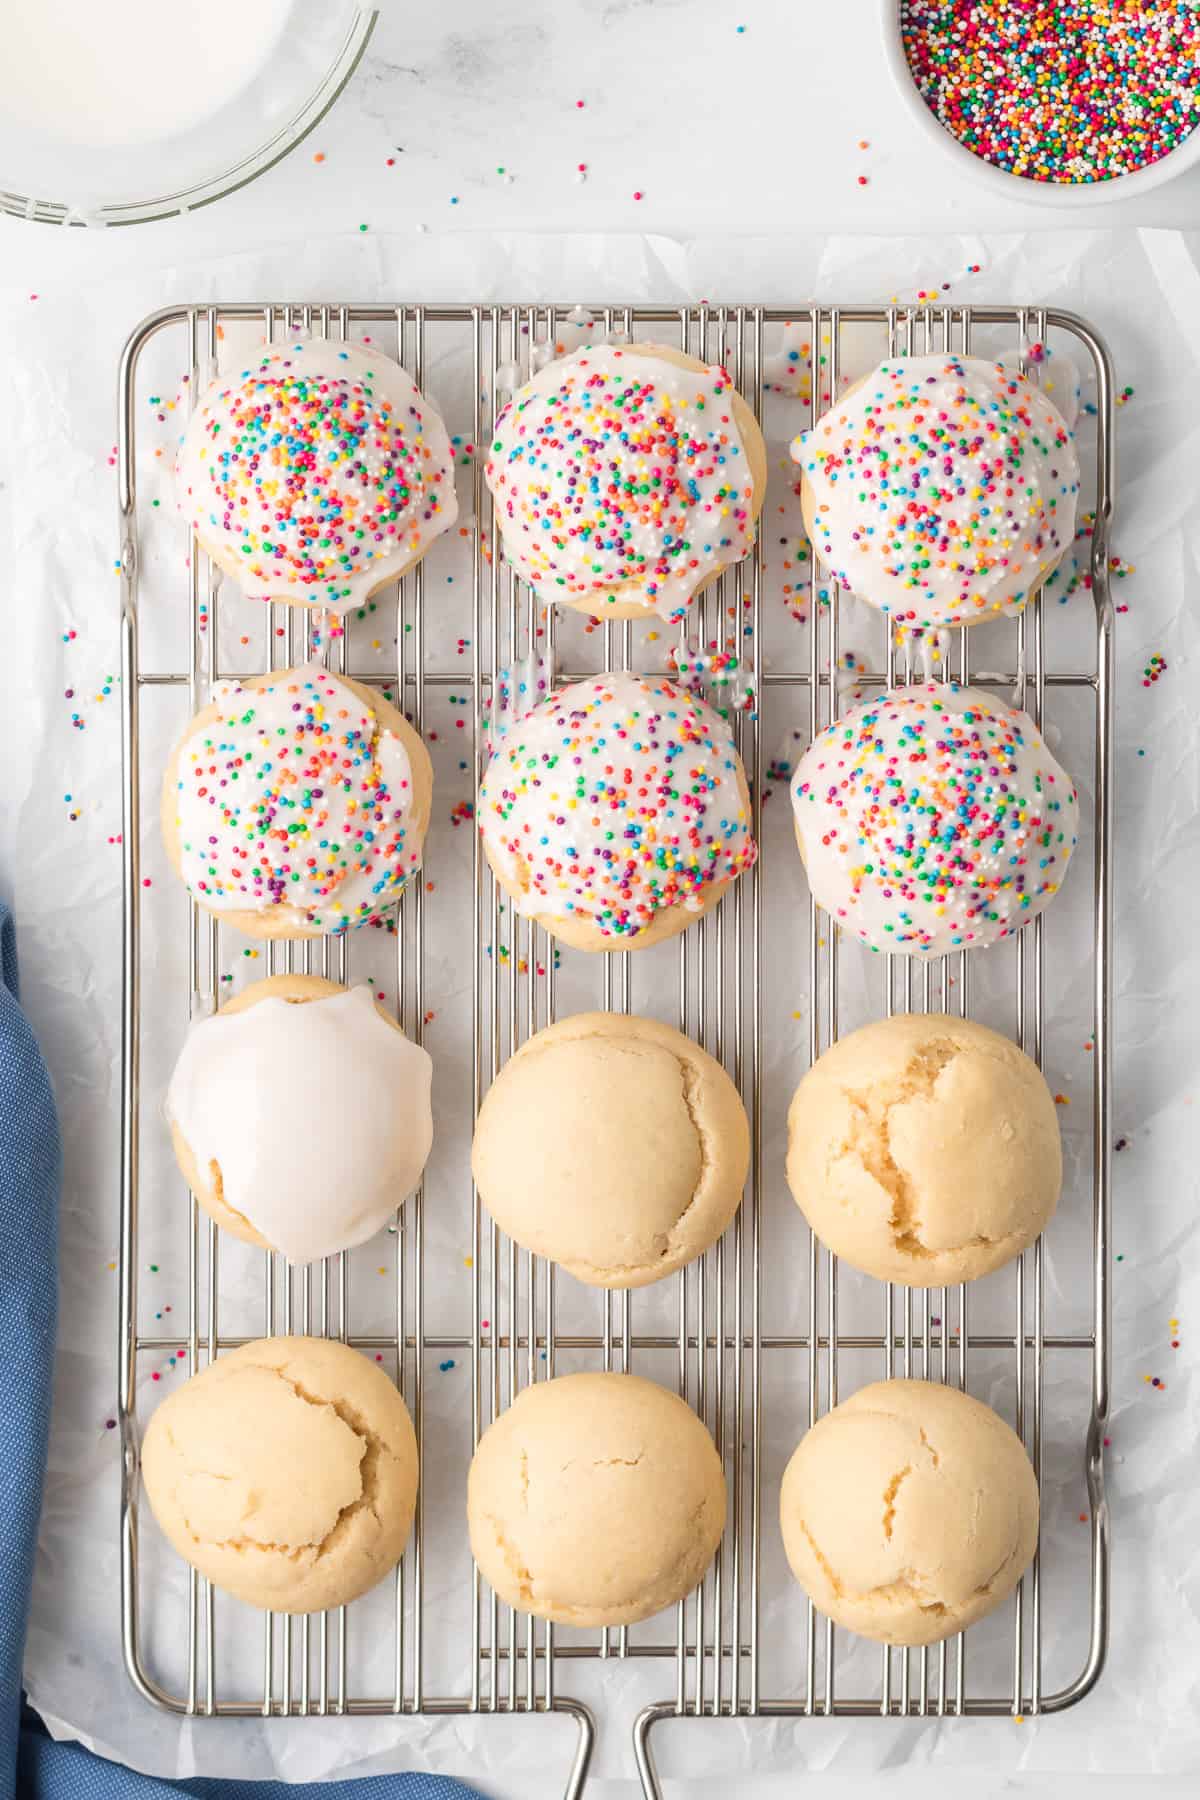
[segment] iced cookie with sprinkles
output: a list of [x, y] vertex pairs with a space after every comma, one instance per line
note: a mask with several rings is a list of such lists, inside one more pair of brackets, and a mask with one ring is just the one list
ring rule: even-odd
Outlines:
[[386, 915], [419, 865], [432, 801], [432, 765], [422, 740], [394, 706], [361, 684], [310, 665], [219, 685], [212, 701], [195, 716], [169, 758], [160, 812], [167, 855], [198, 904], [251, 937], [302, 938], [342, 933]]
[[601, 675], [568, 686], [521, 718], [501, 740], [480, 786], [479, 822], [484, 851], [498, 881], [522, 913], [568, 944], [593, 951], [641, 949], [671, 937], [716, 905], [724, 892], [756, 858], [746, 777], [728, 724], [700, 701], [664, 680], [619, 672]]
[[819, 735], [798, 763], [791, 789], [797, 839], [814, 899], [844, 928], [878, 951], [925, 956], [987, 946], [1015, 932], [1046, 908], [1061, 885], [1078, 835], [1077, 791], [1026, 714], [977, 689], [929, 684], [889, 691], [855, 708]]
[[367, 1241], [387, 1224], [419, 1181], [432, 1144], [431, 1059], [363, 985], [349, 989], [315, 975], [292, 972], [253, 983], [213, 1014], [193, 1024], [172, 1074], [165, 1107], [177, 1160], [194, 1196], [222, 1229], [245, 1242], [281, 1252], [293, 1264], [317, 1260]]
[[519, 390], [497, 418], [485, 471], [507, 559], [542, 598], [600, 618], [683, 617], [699, 591], [751, 551], [767, 482], [766, 449], [756, 419], [724, 370], [660, 345], [586, 346], [547, 365]]
[[372, 348], [317, 338], [294, 338], [263, 348], [255, 361], [212, 382], [189, 421], [174, 466], [179, 505], [206, 553], [253, 598], [324, 608], [343, 615], [410, 568], [457, 518], [452, 453], [444, 423], [399, 363]]
[[1071, 430], [1047, 395], [1017, 370], [985, 359], [942, 354], [890, 359], [846, 391], [836, 405], [792, 443], [792, 457], [802, 470], [801, 499], [806, 528], [817, 554], [835, 580], [901, 625], [942, 628], [1018, 613], [1072, 546], [1080, 482], [1079, 463]]

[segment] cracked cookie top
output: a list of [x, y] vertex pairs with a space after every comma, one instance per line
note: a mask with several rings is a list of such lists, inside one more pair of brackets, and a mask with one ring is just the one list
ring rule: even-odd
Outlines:
[[471, 1164], [480, 1196], [503, 1230], [525, 1247], [562, 1265], [583, 1282], [600, 1287], [634, 1287], [654, 1282], [684, 1266], [716, 1241], [737, 1211], [749, 1161], [749, 1129], [736, 1087], [721, 1065], [687, 1037], [659, 1021], [609, 1013], [585, 1013], [557, 1022], [531, 1037], [504, 1066], [482, 1102]]
[[783, 1476], [779, 1513], [785, 1550], [795, 1577], [823, 1613], [864, 1636], [895, 1645], [928, 1645], [951, 1636], [994, 1609], [1016, 1585], [1036, 1549], [1039, 1519], [1038, 1485], [1029, 1458], [1017, 1435], [994, 1411], [972, 1397], [938, 1382], [895, 1380], [867, 1385], [824, 1416], [804, 1435]]
[[1055, 1101], [1037, 1065], [1007, 1038], [974, 1021], [936, 1014], [899, 1014], [855, 1030], [832, 1045], [801, 1080], [789, 1109], [787, 1175], [792, 1194], [820, 1239], [843, 1260], [881, 1280], [916, 1286], [941, 1286], [975, 1279], [1009, 1262], [1036, 1239], [1055, 1211], [1062, 1183], [1062, 1153]]
[[622, 1625], [648, 1618], [683, 1598], [703, 1577], [724, 1529], [727, 1490], [720, 1459], [706, 1427], [681, 1398], [656, 1384], [628, 1374], [585, 1372], [527, 1386], [483, 1434], [471, 1466], [468, 1484], [468, 1518], [472, 1549], [481, 1571], [503, 1601], [535, 1616], [577, 1626]]
[[385, 1372], [339, 1341], [280, 1336], [243, 1345], [194, 1375], [161, 1404], [151, 1418], [141, 1453], [145, 1493], [159, 1525], [180, 1555], [212, 1582], [250, 1605], [302, 1614], [346, 1603], [377, 1583], [399, 1560], [413, 1519], [418, 1477], [416, 1440], [405, 1403]]

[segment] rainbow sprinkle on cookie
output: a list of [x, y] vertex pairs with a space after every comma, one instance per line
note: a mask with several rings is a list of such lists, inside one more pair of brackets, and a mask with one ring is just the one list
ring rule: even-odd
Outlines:
[[756, 856], [742, 766], [727, 725], [705, 705], [665, 680], [612, 672], [570, 685], [526, 714], [503, 738], [488, 767], [480, 792], [480, 828], [488, 858], [527, 916], [580, 919], [608, 939], [627, 940], [646, 930], [665, 909], [681, 907], [697, 913], [723, 887], [752, 865]]
[[1019, 611], [1072, 545], [1081, 475], [1071, 431], [1046, 395], [1017, 370], [978, 358], [929, 355], [886, 360], [792, 445], [792, 457], [804, 470], [803, 511], [817, 552], [835, 579], [899, 623], [941, 628]]
[[175, 474], [180, 506], [206, 550], [253, 597], [319, 606], [343, 613], [409, 566], [457, 517], [451, 450], [444, 425], [401, 367], [383, 355], [327, 340], [297, 340], [266, 350], [255, 365], [213, 383], [189, 423], [178, 453]]
[[293, 915], [322, 932], [337, 934], [375, 919], [391, 907], [420, 863], [423, 823], [414, 820], [414, 772], [405, 745], [349, 686], [326, 672], [312, 666], [275, 675], [264, 687], [223, 684], [214, 695], [215, 719], [199, 714], [171, 760], [163, 816], [173, 820], [182, 878], [197, 902], [217, 914], [244, 911]]
[[723, 368], [686, 369], [659, 357], [606, 346], [589, 346], [547, 365], [515, 395], [498, 417], [485, 472], [508, 559], [546, 601], [584, 602], [600, 617], [610, 601], [639, 601], [666, 618], [682, 617], [701, 583], [748, 553], [754, 541], [755, 482], [733, 409], [734, 389]]
[[1028, 716], [976, 689], [930, 684], [890, 691], [858, 707], [817, 736], [797, 767], [791, 788], [797, 834], [814, 898], [842, 925], [876, 950], [926, 955], [989, 945], [1014, 932], [1043, 910], [1060, 887], [1078, 835], [1078, 799], [1071, 779], [1055, 761]]
[[1176, 149], [1200, 123], [1200, 10], [1193, 0], [901, 0], [900, 19], [904, 48], [918, 91], [943, 126], [970, 151], [1001, 169], [1036, 182], [1077, 185], [1105, 182], [1151, 165]]

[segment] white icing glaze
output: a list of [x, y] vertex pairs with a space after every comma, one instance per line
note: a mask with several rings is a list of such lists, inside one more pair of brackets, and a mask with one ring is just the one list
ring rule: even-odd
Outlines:
[[419, 1181], [432, 1144], [431, 1059], [425, 1050], [385, 1023], [365, 986], [299, 1004], [272, 996], [238, 1013], [219, 1013], [191, 1028], [173, 1073], [166, 1101], [167, 1119], [179, 1129], [203, 1173], [219, 1167], [224, 1202], [292, 1262], [314, 1261], [364, 1242], [380, 1230]]
[[612, 346], [591, 344], [542, 368], [499, 414], [485, 471], [508, 558], [545, 600], [592, 601], [602, 614], [606, 595], [618, 588], [665, 617], [682, 617], [700, 583], [743, 557], [754, 544], [754, 478], [732, 409], [733, 390], [727, 374], [714, 366], [699, 372]]
[[518, 720], [498, 745], [481, 786], [479, 824], [490, 858], [501, 876], [523, 895], [517, 905], [527, 915], [581, 918], [616, 940], [641, 932], [665, 906], [683, 905], [697, 911], [715, 883], [726, 883], [752, 864], [756, 851], [739, 782], [741, 766], [727, 723], [698, 700], [665, 680], [614, 672], [568, 686]]
[[206, 0], [204, 5], [163, 6], [162, 0], [104, 0], [98, 5], [77, 0], [11, 0], [1, 7], [0, 104], [5, 120], [31, 134], [90, 149], [134, 146], [178, 138], [261, 81], [288, 23], [290, 0]]
[[[1022, 348], [1003, 352], [998, 361], [1007, 369], [1020, 369], [1023, 363], [1039, 369], [1038, 386], [1051, 400], [1071, 431], [1075, 431], [1082, 402], [1082, 383], [1079, 369], [1067, 354], [1040, 341], [1025, 337]], [[1094, 387], [1095, 375], [1089, 372], [1089, 379]]]
[[413, 826], [413, 771], [405, 745], [343, 681], [312, 664], [276, 677], [272, 687], [263, 689], [222, 682], [212, 697], [220, 718], [187, 738], [178, 755], [176, 815], [182, 880], [203, 906], [217, 913], [293, 906], [324, 931], [336, 934], [385, 913], [421, 862], [421, 835]]
[[834, 578], [898, 621], [945, 627], [1018, 611], [1072, 543], [1080, 479], [1077, 455], [1069, 429], [1051, 401], [1019, 372], [982, 359], [937, 355], [888, 359], [791, 445], [811, 491], [816, 550]]
[[310, 604], [344, 614], [415, 561], [457, 518], [452, 452], [444, 425], [403, 368], [381, 352], [321, 339], [293, 338], [262, 350], [235, 374], [222, 374], [212, 383], [189, 422], [176, 461], [175, 476], [180, 508], [204, 544], [232, 571], [250, 597]]
[[1027, 715], [976, 689], [931, 684], [889, 691], [862, 704], [819, 734], [798, 764], [791, 787], [797, 831], [812, 893], [841, 925], [877, 950], [926, 955], [988, 945], [1017, 930], [1046, 907], [1061, 884], [1078, 834], [1078, 801], [1071, 779], [1057, 763]]
[[811, 322], [785, 321], [782, 330], [782, 342], [779, 350], [763, 357], [763, 384], [766, 391], [777, 392], [794, 399], [808, 399], [811, 392]]

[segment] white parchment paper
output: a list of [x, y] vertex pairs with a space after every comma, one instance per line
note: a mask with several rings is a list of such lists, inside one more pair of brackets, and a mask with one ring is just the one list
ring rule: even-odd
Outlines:
[[[1048, 302], [1084, 313], [1109, 340], [1124, 401], [1119, 411], [1118, 585], [1117, 999], [1114, 1407], [1108, 1481], [1114, 1519], [1113, 1647], [1100, 1693], [1077, 1711], [1035, 1723], [831, 1721], [666, 1725], [656, 1741], [663, 1770], [693, 1794], [745, 1771], [873, 1770], [908, 1762], [942, 1768], [1187, 1772], [1200, 1763], [1200, 1591], [1192, 1384], [1196, 1319], [1195, 937], [1200, 749], [1194, 662], [1200, 546], [1199, 238], [1181, 234], [1056, 232], [1026, 238], [722, 240], [351, 237], [69, 293], [19, 297], [6, 307], [0, 339], [0, 402], [10, 695], [4, 721], [0, 878], [20, 923], [25, 998], [54, 1070], [67, 1148], [55, 1419], [26, 1670], [31, 1698], [57, 1729], [154, 1773], [312, 1777], [417, 1766], [469, 1775], [500, 1800], [559, 1794], [573, 1727], [487, 1720], [173, 1721], [150, 1711], [127, 1684], [119, 1651], [115, 1365], [119, 1004], [119, 746], [115, 489], [115, 367], [122, 339], [144, 312], [170, 301], [296, 296], [404, 299], [911, 300]], [[453, 1066], [470, 978], [451, 925], [470, 870], [469, 828], [450, 824], [451, 808], [471, 792], [448, 698], [431, 713], [438, 784], [431, 851], [446, 931], [431, 930], [428, 1044], [440, 1069]], [[1079, 1557], [1086, 1554], [1077, 1386], [1047, 1369], [1046, 1654], [1070, 1659], [1086, 1639]], [[595, 1775], [615, 1792], [633, 1775], [628, 1729], [641, 1704], [668, 1696], [668, 1665], [575, 1665], [566, 1685], [602, 1719]], [[1066, 934], [1048, 991], [1055, 1025], [1046, 1073], [1061, 1093], [1069, 1169], [1080, 1170], [1088, 1125], [1087, 995]], [[782, 1111], [800, 1068], [806, 1023], [800, 973], [787, 977], [766, 1019], [767, 1163], [782, 1153]], [[172, 1175], [161, 1149], [148, 1152], [142, 1291], [174, 1309], [185, 1299], [179, 1237], [154, 1222], [153, 1182]], [[1066, 1221], [1047, 1253], [1055, 1321], [1086, 1323], [1085, 1233]], [[428, 1278], [462, 1292], [463, 1213], [437, 1209], [431, 1194]], [[767, 652], [796, 658], [780, 556], [768, 534]], [[784, 1393], [768, 1414], [790, 1422], [767, 1442], [764, 1542], [773, 1545], [774, 1481], [795, 1440], [797, 1411]], [[466, 1369], [430, 1375], [430, 1431], [462, 1432]], [[766, 1617], [781, 1632], [803, 1617], [769, 1547]], [[469, 1121], [448, 1087], [438, 1123], [444, 1156], [462, 1158]], [[766, 813], [767, 852], [778, 869], [787, 859], [787, 805], [780, 790]], [[160, 417], [141, 419], [150, 450], [173, 439], [167, 369]], [[1079, 878], [1055, 907], [1086, 934], [1086, 892]], [[777, 930], [803, 892], [798, 864], [779, 888]], [[769, 422], [776, 463], [791, 432], [785, 406], [773, 400]], [[462, 1473], [448, 1456], [428, 1473], [450, 1500]], [[782, 723], [766, 754], [793, 759], [798, 745]], [[439, 391], [436, 368], [428, 381], [454, 432], [470, 430]], [[791, 1272], [797, 1309], [806, 1307], [807, 1263]], [[440, 1648], [449, 1677], [467, 1651], [451, 1640]], [[168, 883], [147, 831], [149, 879]]]

